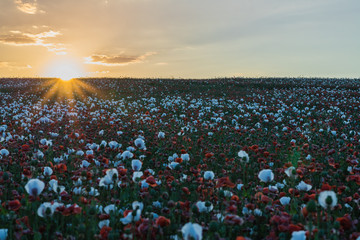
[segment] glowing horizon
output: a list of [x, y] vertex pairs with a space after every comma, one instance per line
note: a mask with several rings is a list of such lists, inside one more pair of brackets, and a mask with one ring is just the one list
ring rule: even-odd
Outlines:
[[66, 81], [77, 78], [86, 77], [86, 74], [83, 69], [81, 63], [77, 62], [76, 58], [66, 57], [64, 58], [55, 60], [49, 63], [48, 63], [44, 66], [44, 70], [41, 74], [42, 77], [57, 78], [59, 78]]
[[83, 77], [200, 78], [229, 77], [237, 76], [242, 77], [341, 77], [356, 78], [360, 77], [360, 70], [358, 64], [360, 34], [356, 30], [360, 21], [360, 2], [353, 0], [345, 1], [338, 0], [296, 1], [276, 0], [272, 1], [262, 0], [257, 1], [233, 0], [223, 2], [215, 0], [184, 1], [166, 0], [104, 0], [94, 1], [82, 0], [76, 1], [64, 0], [55, 5], [45, 0], [0, 0], [0, 8], [5, 10], [0, 16], [1, 27], [0, 32], [0, 77], [50, 77], [66, 79]]

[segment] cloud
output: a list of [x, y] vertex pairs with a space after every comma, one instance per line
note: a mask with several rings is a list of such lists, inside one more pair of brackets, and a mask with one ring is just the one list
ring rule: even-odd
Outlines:
[[99, 74], [107, 74], [111, 72], [109, 71], [94, 71], [92, 72], [87, 72], [90, 74], [96, 74], [94, 75]]
[[36, 40], [28, 36], [24, 35], [15, 34], [12, 34], [8, 35], [0, 35], [0, 42], [5, 44], [12, 45], [18, 45], [22, 46], [27, 45], [32, 45], [36, 44]]
[[36, 14], [38, 11], [37, 4], [37, 0], [14, 0], [14, 2], [17, 8], [21, 11], [28, 14]]
[[53, 31], [51, 30], [42, 32], [35, 34], [21, 32], [21, 31], [14, 30], [9, 32], [11, 33], [9, 34], [4, 34], [0, 35], [0, 43], [16, 46], [41, 46], [45, 47], [49, 51], [54, 52], [57, 54], [66, 54], [64, 44], [59, 43], [55, 43], [45, 42], [50, 38], [54, 38], [60, 35], [61, 35], [61, 33], [57, 31]]
[[93, 64], [107, 66], [123, 66], [135, 63], [139, 63], [144, 61], [146, 57], [156, 54], [155, 52], [148, 52], [148, 53], [138, 56], [117, 55], [116, 56], [100, 55], [94, 55], [85, 58], [85, 63], [88, 64]]
[[30, 65], [20, 65], [9, 62], [0, 61], [0, 68], [6, 68], [11, 70], [16, 69], [16, 70], [23, 69], [30, 69], [33, 67]]

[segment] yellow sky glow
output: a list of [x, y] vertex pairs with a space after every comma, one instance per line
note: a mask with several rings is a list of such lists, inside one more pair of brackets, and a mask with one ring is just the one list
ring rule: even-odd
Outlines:
[[44, 70], [42, 74], [42, 78], [43, 77], [59, 78], [66, 81], [75, 78], [86, 77], [86, 74], [81, 64], [76, 61], [76, 60], [69, 57], [59, 59], [51, 62], [46, 65], [45, 64]]
[[227, 1], [211, 0], [75, 0], [50, 1], [46, 0], [0, 0], [0, 45], [0, 77], [55, 77], [62, 78], [85, 77], [153, 77], [205, 78], [243, 76], [248, 77], [260, 77], [264, 76], [277, 77], [360, 77], [360, 69], [358, 65], [360, 34], [357, 30], [360, 20], [360, 1], [356, 0], [291, 0], [259, 0], [255, 1], [243, 0], [231, 0]]

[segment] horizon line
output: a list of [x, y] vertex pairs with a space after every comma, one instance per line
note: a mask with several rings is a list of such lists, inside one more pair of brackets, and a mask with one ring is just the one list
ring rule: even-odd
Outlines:
[[[208, 77], [210, 78], [204, 77], [200, 78], [196, 77], [190, 78], [186, 77], [129, 77], [120, 76], [116, 77], [76, 77], [71, 79], [87, 80], [94, 79], [123, 79], [146, 80], [217, 80], [224, 79], [228, 80], [235, 79], [258, 79], [256, 80], [265, 79], [290, 79], [317, 80], [315, 79], [324, 80], [360, 80], [360, 77], [321, 77], [305, 76], [307, 77], [300, 76], [296, 77], [282, 76], [268, 76], [250, 77], [238, 76], [228, 77], [230, 76], [224, 77]], [[13, 79], [38, 79], [45, 80], [56, 79], [60, 79], [62, 78], [50, 77], [0, 77], [0, 80]]]

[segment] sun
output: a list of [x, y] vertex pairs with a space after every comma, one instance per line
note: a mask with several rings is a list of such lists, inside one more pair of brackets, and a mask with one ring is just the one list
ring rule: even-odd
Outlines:
[[62, 79], [60, 80], [68, 81], [75, 78], [84, 77], [85, 73], [80, 63], [73, 59], [65, 58], [67, 59], [59, 59], [55, 61], [49, 63], [46, 67], [43, 75], [46, 77], [57, 78]]

